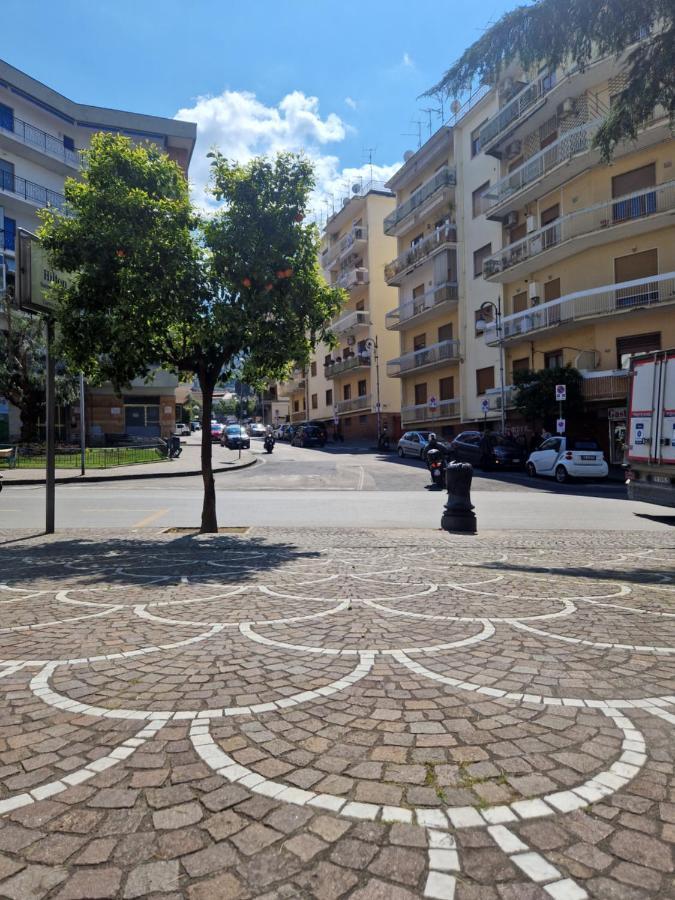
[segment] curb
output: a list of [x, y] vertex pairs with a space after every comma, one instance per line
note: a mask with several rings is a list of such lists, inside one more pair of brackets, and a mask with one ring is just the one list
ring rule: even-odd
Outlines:
[[[102, 482], [120, 481], [157, 479], [194, 476], [201, 475], [201, 469], [183, 471], [161, 472], [146, 474], [111, 475], [77, 476], [56, 477], [56, 484], [70, 484], [74, 483], [81, 484]], [[32, 479], [11, 479], [4, 482], [4, 487], [15, 485], [21, 486], [44, 485], [45, 479], [38, 480]], [[238, 471], [248, 468], [256, 464], [259, 460], [253, 459], [234, 468], [217, 467], [212, 469], [214, 474]]]

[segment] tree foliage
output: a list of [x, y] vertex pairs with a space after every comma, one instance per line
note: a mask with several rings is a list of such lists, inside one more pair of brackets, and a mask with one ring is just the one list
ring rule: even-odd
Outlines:
[[[583, 70], [596, 55], [615, 55], [627, 77], [626, 86], [617, 96], [595, 139], [605, 161], [609, 160], [617, 143], [626, 139], [635, 139], [642, 124], [651, 117], [658, 103], [670, 114], [671, 124], [675, 121], [675, 5], [672, 0], [536, 0], [504, 15], [464, 52], [427, 94], [442, 93], [456, 98], [476, 84], [495, 84], [502, 70], [515, 59], [527, 71], [544, 64], [552, 71], [564, 63], [574, 62]], [[649, 33], [649, 39], [636, 42], [639, 36]]]
[[514, 370], [513, 379], [516, 390], [514, 401], [516, 408], [530, 425], [552, 427], [559, 414], [559, 404], [555, 397], [555, 385], [566, 384], [567, 399], [563, 402], [563, 418], [574, 420], [583, 415], [584, 405], [582, 393], [582, 376], [578, 370], [570, 366], [560, 368], [544, 369], [539, 371], [527, 370]]
[[66, 180], [65, 194], [72, 216], [45, 210], [40, 235], [56, 267], [74, 274], [72, 286], [58, 288], [59, 320], [67, 353], [76, 367], [121, 386], [156, 365], [181, 374], [197, 376], [202, 392], [202, 471], [205, 490], [201, 531], [217, 531], [210, 433], [213, 390], [219, 379], [243, 360], [246, 380], [283, 377], [292, 361], [307, 359], [312, 345], [327, 336], [326, 323], [340, 308], [343, 294], [325, 284], [318, 265], [318, 231], [303, 220], [313, 182], [311, 164], [294, 154], [281, 154], [273, 160], [256, 158], [244, 165], [229, 161], [216, 151], [211, 155], [213, 196], [223, 204], [211, 218], [202, 218], [190, 204], [187, 184], [180, 169], [154, 146], [136, 146], [120, 135], [99, 134], [93, 137], [80, 181]]

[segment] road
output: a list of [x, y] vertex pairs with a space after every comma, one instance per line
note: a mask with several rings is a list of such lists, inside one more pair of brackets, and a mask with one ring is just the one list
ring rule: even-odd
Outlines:
[[[218, 515], [221, 526], [334, 526], [438, 528], [445, 494], [429, 489], [428, 473], [419, 461], [339, 449], [301, 449], [278, 443], [272, 456], [263, 453], [260, 441], [252, 441], [252, 451], [260, 456], [256, 465], [248, 469], [216, 475]], [[475, 475], [472, 493], [480, 530], [566, 530], [584, 528], [619, 530], [665, 530], [675, 521], [672, 510], [626, 500], [624, 486], [614, 483], [558, 485], [547, 479], [532, 480], [520, 472], [487, 476]], [[193, 476], [168, 479], [64, 485], [57, 487], [57, 528], [156, 528], [197, 526], [201, 508], [201, 478]], [[40, 529], [44, 522], [44, 486], [6, 486], [0, 498], [0, 527]], [[215, 461], [220, 448], [214, 448]]]

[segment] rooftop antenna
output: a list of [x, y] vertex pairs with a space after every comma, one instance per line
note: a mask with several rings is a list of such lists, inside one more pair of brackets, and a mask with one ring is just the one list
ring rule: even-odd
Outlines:
[[437, 113], [440, 111], [436, 108], [422, 108], [421, 112], [428, 115], [428, 121], [429, 139], [431, 136], [433, 131], [432, 118], [433, 113]]
[[373, 154], [377, 151], [377, 147], [373, 147], [371, 148], [363, 148], [363, 154], [368, 156], [368, 161], [370, 172], [370, 180], [372, 184], [373, 178]]
[[417, 131], [413, 133], [400, 133], [404, 136], [410, 136], [417, 137], [418, 141], [418, 145], [417, 149], [420, 149], [422, 145], [422, 120], [411, 120], [412, 124], [417, 126]]

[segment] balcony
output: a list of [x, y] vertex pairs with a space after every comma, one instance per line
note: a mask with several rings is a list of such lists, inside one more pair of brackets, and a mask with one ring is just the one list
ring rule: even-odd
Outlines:
[[301, 410], [299, 411], [295, 411], [290, 413], [290, 419], [292, 424], [297, 424], [306, 420], [306, 410]]
[[[571, 326], [581, 323], [585, 324], [609, 315], [654, 308], [675, 302], [675, 271], [664, 274], [608, 285], [569, 294], [560, 298], [502, 318], [503, 341], [508, 343], [522, 340], [526, 336], [550, 329]], [[489, 323], [485, 330], [485, 340], [491, 346], [500, 344], [495, 323]]]
[[400, 377], [409, 373], [434, 368], [445, 365], [459, 362], [460, 349], [458, 340], [446, 340], [415, 351], [410, 352], [387, 362], [387, 377]]
[[499, 110], [497, 114], [484, 125], [479, 134], [480, 147], [483, 152], [490, 153], [493, 145], [502, 140], [512, 132], [541, 105], [545, 102], [545, 98], [548, 93], [556, 84], [555, 74], [544, 75], [527, 85]]
[[384, 269], [385, 281], [390, 285], [399, 285], [407, 274], [430, 259], [437, 253], [444, 249], [455, 248], [457, 239], [455, 225], [449, 223], [443, 227], [438, 229], [407, 249], [395, 259], [386, 265]]
[[357, 412], [369, 411], [371, 408], [371, 394], [367, 394], [351, 399], [339, 401], [337, 404], [337, 415]]
[[346, 314], [335, 321], [331, 326], [331, 331], [335, 334], [345, 334], [354, 331], [360, 327], [370, 326], [370, 315], [369, 311], [363, 310], [358, 310]]
[[[502, 406], [502, 395], [500, 386], [486, 390], [485, 394], [489, 404], [489, 411], [500, 411]], [[513, 408], [515, 400], [515, 395], [516, 389], [514, 385], [504, 385], [504, 403], [506, 409]]]
[[335, 360], [324, 367], [325, 378], [333, 378], [346, 373], [365, 368], [370, 369], [371, 363], [370, 355], [364, 354], [357, 354], [341, 360]]
[[550, 264], [575, 251], [576, 245], [581, 244], [584, 249], [658, 227], [655, 223], [655, 218], [668, 219], [675, 210], [675, 180], [595, 205], [567, 215], [529, 234], [524, 238], [507, 246], [484, 262], [483, 277], [490, 282], [510, 281], [526, 276], [541, 266]]
[[332, 263], [338, 260], [349, 252], [355, 252], [358, 250], [363, 250], [367, 241], [368, 233], [368, 228], [365, 226], [354, 226], [350, 231], [324, 251], [321, 262], [323, 268], [329, 268]]
[[63, 140], [32, 125], [12, 115], [0, 118], [0, 137], [4, 137], [21, 144], [30, 150], [35, 151], [37, 161], [45, 165], [44, 155], [73, 170], [80, 170], [80, 157], [78, 151], [69, 149], [64, 146]]
[[396, 207], [384, 220], [383, 226], [385, 235], [393, 236], [399, 233], [399, 229], [413, 213], [419, 212], [426, 203], [437, 195], [440, 200], [444, 188], [456, 185], [456, 173], [454, 168], [444, 166], [422, 185], [405, 201]]
[[353, 290], [358, 287], [369, 284], [369, 273], [367, 268], [363, 267], [354, 267], [343, 272], [337, 277], [336, 282], [338, 286], [347, 290]]
[[426, 425], [431, 425], [440, 420], [451, 418], [455, 418], [460, 416], [460, 398], [454, 398], [452, 399], [439, 401], [436, 409], [433, 410], [429, 408], [428, 404], [420, 404], [401, 407], [401, 421], [402, 425], [409, 425], [415, 423], [422, 423]]
[[65, 197], [61, 194], [27, 180], [4, 170], [0, 170], [0, 192], [29, 203], [31, 206], [46, 207], [52, 207], [62, 210], [65, 204]]
[[304, 391], [306, 387], [306, 378], [300, 373], [294, 372], [291, 378], [286, 382], [285, 387], [286, 391], [290, 394], [300, 391]]
[[422, 295], [405, 302], [395, 309], [387, 313], [385, 317], [385, 327], [390, 330], [397, 330], [404, 327], [413, 322], [416, 324], [439, 313], [448, 311], [456, 306], [458, 301], [458, 286], [456, 282], [447, 282], [428, 291]]
[[606, 370], [602, 371], [582, 371], [583, 380], [582, 385], [582, 397], [588, 401], [601, 401], [621, 399], [627, 401], [630, 384], [630, 373], [626, 370]]

